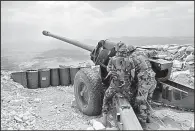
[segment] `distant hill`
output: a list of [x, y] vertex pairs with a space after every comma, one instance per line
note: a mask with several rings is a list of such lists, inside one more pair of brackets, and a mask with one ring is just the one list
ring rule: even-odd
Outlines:
[[70, 58], [77, 61], [78, 60], [86, 60], [90, 59], [90, 55], [86, 54], [88, 53], [83, 53], [83, 51], [80, 51], [83, 49], [79, 50], [72, 49], [56, 48], [58, 49], [54, 49], [46, 51], [45, 51], [37, 55], [38, 56], [33, 58], [36, 59], [43, 59], [58, 58], [62, 57], [66, 58]]
[[[44, 44], [45, 48], [36, 48], [36, 52], [34, 51], [26, 51], [29, 49], [25, 47], [22, 51], [18, 49], [12, 49], [13, 47], [11, 49], [5, 48], [6, 49], [1, 49], [1, 69], [13, 70], [17, 69], [19, 64], [26, 61], [27, 60], [35, 59], [39, 60], [52, 59], [59, 59], [59, 60], [56, 61], [62, 61], [67, 58], [67, 59], [71, 58], [73, 62], [74, 61], [81, 61], [90, 60], [90, 52], [84, 50], [77, 47], [72, 46], [72, 45], [67, 48], [65, 48], [69, 45], [64, 44], [64, 43], [57, 40]], [[190, 44], [194, 47], [194, 37], [133, 37], [126, 36], [118, 38], [113, 37], [107, 38], [111, 41], [117, 42], [121, 41], [126, 43], [127, 44], [131, 44], [136, 46], [145, 45], [160, 45], [173, 44], [177, 44], [181, 45]], [[90, 39], [86, 39], [80, 42], [90, 45], [92, 45], [95, 47], [100, 40], [97, 40], [94, 38]], [[45, 49], [44, 51], [42, 50]], [[60, 58], [65, 58], [63, 59]]]
[[8, 57], [5, 57], [1, 56], [1, 70], [7, 70], [11, 71], [14, 70], [18, 70], [19, 69], [17, 64], [15, 63], [17, 62], [12, 59], [8, 59]]

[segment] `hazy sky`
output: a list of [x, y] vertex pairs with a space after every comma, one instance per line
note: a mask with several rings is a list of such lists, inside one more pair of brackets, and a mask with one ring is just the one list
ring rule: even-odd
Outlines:
[[[15, 47], [24, 46], [33, 49], [39, 48], [38, 44], [42, 49], [46, 42], [51, 42], [51, 39], [42, 35], [42, 30], [46, 30], [61, 35], [80, 40], [87, 39], [94, 39], [96, 40], [105, 39], [109, 37], [134, 36], [194, 36], [194, 1], [171, 1], [173, 2], [165, 1], [151, 1], [153, 2], [145, 1], [89, 1], [59, 1], [55, 2], [51, 1], [13, 1], [1, 1], [1, 43], [2, 47]], [[35, 46], [31, 46], [33, 42]]]

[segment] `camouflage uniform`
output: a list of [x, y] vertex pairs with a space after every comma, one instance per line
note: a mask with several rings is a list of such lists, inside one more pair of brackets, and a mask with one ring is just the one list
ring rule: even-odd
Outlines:
[[102, 112], [105, 114], [107, 114], [109, 110], [109, 105], [114, 95], [118, 92], [119, 92], [124, 95], [124, 97], [130, 101], [131, 101], [131, 97], [132, 93], [130, 86], [131, 86], [131, 69], [134, 68], [133, 61], [128, 57], [124, 56], [120, 56], [116, 55], [117, 56], [112, 57], [109, 62], [107, 67], [107, 71], [110, 72], [112, 72], [111, 80], [109, 88], [106, 90], [103, 101], [103, 107]]
[[148, 105], [145, 100], [150, 104], [151, 102], [153, 93], [157, 83], [155, 79], [155, 72], [152, 70], [151, 65], [148, 59], [150, 57], [154, 56], [156, 53], [152, 51], [146, 52], [140, 52], [136, 50], [131, 53], [130, 56], [133, 60], [135, 67], [135, 80], [137, 84], [137, 90], [138, 90], [135, 102], [136, 106], [138, 110], [137, 114], [138, 118], [141, 123], [146, 123], [147, 118], [151, 117], [150, 116], [150, 110]]

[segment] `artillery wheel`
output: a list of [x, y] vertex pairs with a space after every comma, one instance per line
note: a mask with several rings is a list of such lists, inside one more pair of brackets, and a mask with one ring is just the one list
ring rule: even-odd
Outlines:
[[101, 114], [102, 106], [102, 100], [103, 96], [102, 89], [103, 91], [102, 82], [99, 73], [99, 72], [94, 70], [90, 68], [82, 68], [76, 73], [74, 81], [74, 93], [77, 106], [81, 112], [82, 112], [86, 115], [91, 116], [96, 116]]

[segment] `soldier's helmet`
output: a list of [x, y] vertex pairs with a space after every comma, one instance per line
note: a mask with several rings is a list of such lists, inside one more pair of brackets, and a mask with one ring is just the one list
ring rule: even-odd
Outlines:
[[135, 50], [136, 48], [132, 45], [128, 45], [127, 49], [128, 47], [128, 51], [129, 53]]
[[192, 53], [193, 55], [194, 53], [194, 48], [190, 46], [186, 48], [185, 53], [188, 55]]
[[116, 49], [117, 53], [119, 56], [123, 56], [127, 55], [128, 50], [126, 45], [124, 43], [120, 42], [118, 44], [117, 42]]
[[127, 52], [127, 47], [124, 43], [120, 42], [118, 43], [117, 43], [116, 47], [116, 51], [119, 52]]

